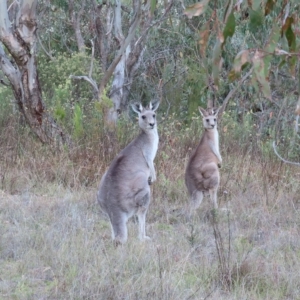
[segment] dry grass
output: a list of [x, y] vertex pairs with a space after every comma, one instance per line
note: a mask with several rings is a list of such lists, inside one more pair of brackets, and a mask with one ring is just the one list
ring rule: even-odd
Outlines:
[[222, 181], [219, 194], [221, 209], [215, 216], [207, 196], [191, 222], [187, 222], [181, 213], [188, 200], [183, 178], [185, 165], [190, 151], [200, 135], [196, 125], [186, 133], [182, 133], [179, 128], [175, 136], [171, 129], [162, 131], [159, 152], [156, 161], [158, 180], [153, 186], [153, 197], [147, 218], [147, 233], [153, 240], [142, 244], [137, 238], [137, 225], [133, 218], [129, 223], [129, 239], [126, 245], [115, 248], [111, 241], [109, 223], [98, 207], [95, 195], [101, 175], [111, 158], [123, 146], [119, 143], [110, 154], [103, 154], [107, 140], [92, 144], [69, 156], [64, 153], [56, 154], [30, 139], [22, 138], [15, 132], [0, 147], [1, 160], [0, 171], [1, 180], [0, 193], [0, 299], [232, 299], [300, 299], [300, 224], [299, 209], [300, 201], [299, 170], [245, 151], [232, 151], [230, 142], [220, 144], [224, 163], [221, 171]]

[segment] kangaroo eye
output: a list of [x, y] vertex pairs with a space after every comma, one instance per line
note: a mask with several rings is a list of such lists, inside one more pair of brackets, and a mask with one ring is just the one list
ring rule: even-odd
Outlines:
[[145, 119], [146, 117], [147, 116], [142, 116], [142, 119]]
[[213, 120], [216, 121], [216, 119]]
[[153, 119], [154, 118], [157, 116], [153, 115]]
[[209, 122], [209, 119], [206, 119], [206, 122]]

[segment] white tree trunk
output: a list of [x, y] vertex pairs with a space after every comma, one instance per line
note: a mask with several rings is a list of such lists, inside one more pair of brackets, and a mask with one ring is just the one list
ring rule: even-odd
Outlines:
[[[165, 10], [160, 19], [153, 23], [153, 14], [151, 11], [149, 1], [144, 1], [142, 5], [140, 0], [132, 0], [132, 9], [131, 13], [133, 16], [130, 27], [126, 36], [123, 35], [122, 29], [121, 0], [116, 0], [114, 10], [114, 36], [119, 44], [119, 50], [110, 65], [106, 70], [102, 79], [99, 85], [99, 99], [101, 102], [101, 96], [111, 77], [113, 77], [111, 91], [109, 95], [114, 104], [114, 108], [110, 110], [107, 119], [114, 122], [121, 111], [127, 107], [128, 95], [133, 81], [141, 62], [145, 49], [146, 39], [150, 28], [160, 23], [170, 11], [174, 0], [169, 0], [166, 4]], [[107, 32], [110, 34], [111, 30], [107, 28]], [[137, 31], [139, 31], [139, 35], [137, 35]]]
[[[37, 0], [21, 0], [19, 4], [19, 9], [15, 23], [14, 31], [8, 16], [6, 0], [0, 0], [0, 40], [10, 54], [9, 59], [0, 43], [0, 67], [5, 75], [8, 79], [13, 90], [16, 101], [20, 112], [24, 115], [25, 119], [32, 130], [42, 142], [51, 144], [56, 143], [60, 145], [65, 143], [70, 144], [70, 139], [63, 132], [48, 113], [42, 100], [42, 95], [37, 72], [36, 47], [37, 36], [36, 10]], [[11, 60], [15, 61], [12, 64]]]

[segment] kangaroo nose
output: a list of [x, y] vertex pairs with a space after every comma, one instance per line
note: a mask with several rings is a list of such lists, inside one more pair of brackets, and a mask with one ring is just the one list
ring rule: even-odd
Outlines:
[[149, 123], [149, 125], [153, 128], [155, 124], [156, 123]]
[[216, 126], [213, 124], [210, 126], [213, 128]]

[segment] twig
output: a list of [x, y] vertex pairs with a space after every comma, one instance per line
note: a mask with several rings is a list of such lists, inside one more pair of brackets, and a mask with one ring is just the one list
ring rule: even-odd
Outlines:
[[253, 66], [249, 71], [249, 72], [245, 74], [235, 87], [235, 88], [230, 91], [226, 97], [220, 109], [218, 114], [220, 118], [225, 110], [229, 101], [237, 91], [238, 89], [247, 78], [252, 74], [253, 68]]
[[273, 141], [273, 148], [275, 153], [278, 157], [278, 158], [284, 162], [285, 163], [294, 165], [299, 166], [300, 166], [300, 163], [296, 162], [293, 162], [286, 160], [280, 156], [278, 152], [277, 151], [275, 144], [275, 141]]
[[54, 60], [54, 58], [49, 51], [47, 51], [42, 42], [39, 35], [37, 35], [38, 41], [41, 47], [49, 58], [52, 60]]
[[174, 0], [171, 0], [168, 5], [165, 9], [165, 10], [162, 16], [158, 20], [154, 22], [146, 28], [139, 38], [135, 43], [135, 46], [137, 46], [145, 37], [150, 29], [158, 24], [163, 21], [169, 12], [174, 2]]

